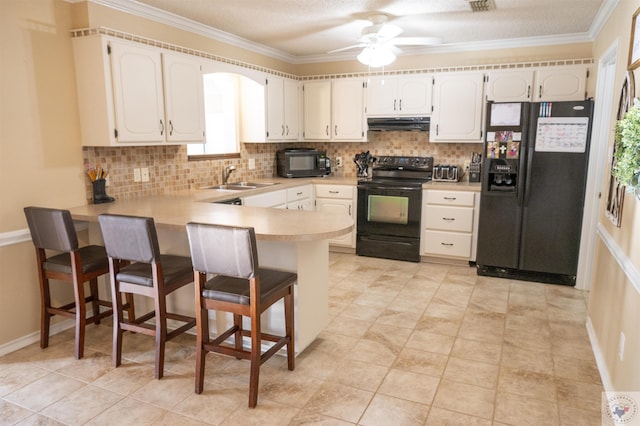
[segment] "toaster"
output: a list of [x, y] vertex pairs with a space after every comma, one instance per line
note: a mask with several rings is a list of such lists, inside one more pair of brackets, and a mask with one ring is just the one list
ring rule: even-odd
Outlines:
[[460, 178], [459, 167], [455, 165], [435, 165], [433, 169], [433, 181], [450, 181], [457, 182]]

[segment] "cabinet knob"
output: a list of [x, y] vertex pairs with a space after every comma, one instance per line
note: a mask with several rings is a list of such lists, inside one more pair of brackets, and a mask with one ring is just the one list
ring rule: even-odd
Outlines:
[[326, 135], [329, 136], [329, 125], [327, 125], [326, 128]]
[[162, 119], [160, 119], [160, 128], [161, 126], [160, 134], [163, 135], [164, 135], [165, 127]]
[[174, 128], [171, 120], [169, 120], [169, 128], [170, 128], [169, 133], [170, 137], [173, 133], [173, 130]]
[[282, 130], [281, 132], [282, 136], [285, 136], [285, 126], [283, 125], [281, 126]]

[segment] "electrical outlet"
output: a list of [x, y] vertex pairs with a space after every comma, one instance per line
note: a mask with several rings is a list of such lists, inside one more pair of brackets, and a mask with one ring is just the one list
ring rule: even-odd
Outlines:
[[338, 158], [337, 156], [335, 160], [336, 166], [337, 167], [342, 167], [342, 157], [338, 156]]
[[470, 161], [468, 160], [467, 159], [464, 163], [464, 169], [467, 170], [469, 169], [470, 165]]
[[134, 168], [133, 172], [134, 178], [134, 182], [141, 182], [141, 172], [140, 168]]
[[248, 169], [253, 170], [256, 168], [255, 158], [249, 158], [248, 163]]
[[620, 333], [619, 346], [618, 353], [620, 361], [623, 361], [624, 359], [625, 344], [626, 338], [624, 333], [622, 332]]
[[144, 182], [149, 182], [149, 169], [145, 167], [146, 168], [141, 168], [141, 181]]

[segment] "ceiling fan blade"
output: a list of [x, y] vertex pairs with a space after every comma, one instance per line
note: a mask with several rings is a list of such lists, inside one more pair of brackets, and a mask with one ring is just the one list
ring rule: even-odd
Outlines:
[[403, 32], [402, 28], [401, 28], [393, 24], [383, 23], [377, 32], [377, 36], [385, 40], [389, 40], [395, 38]]
[[367, 45], [363, 43], [359, 43], [354, 45], [344, 47], [342, 48], [332, 50], [328, 52], [329, 54], [334, 53], [340, 52], [357, 48], [364, 47]]
[[442, 44], [442, 39], [435, 37], [398, 37], [388, 41], [390, 43], [394, 45], [413, 45], [417, 46], [424, 45], [435, 45]]

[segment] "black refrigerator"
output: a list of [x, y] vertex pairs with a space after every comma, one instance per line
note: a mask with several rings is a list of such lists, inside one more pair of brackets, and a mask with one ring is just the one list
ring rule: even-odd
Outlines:
[[478, 275], [484, 275], [575, 286], [581, 233], [593, 109], [593, 100], [586, 101], [527, 103], [487, 103], [486, 125], [476, 264]]

